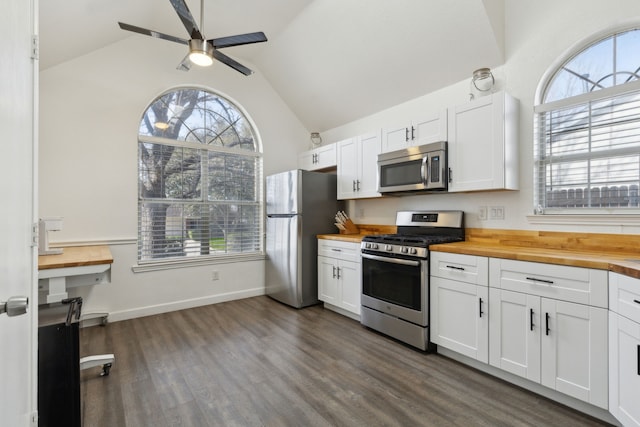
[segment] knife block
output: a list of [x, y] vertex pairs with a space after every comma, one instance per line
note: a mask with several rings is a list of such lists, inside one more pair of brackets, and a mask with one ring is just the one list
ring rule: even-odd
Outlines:
[[353, 223], [350, 219], [347, 219], [343, 224], [345, 230], [339, 230], [340, 234], [359, 234], [360, 232], [358, 226]]

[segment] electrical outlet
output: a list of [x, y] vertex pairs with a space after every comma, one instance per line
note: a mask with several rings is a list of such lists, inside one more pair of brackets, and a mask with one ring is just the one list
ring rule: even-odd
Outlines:
[[487, 207], [485, 206], [480, 206], [478, 209], [478, 219], [482, 221], [487, 220]]
[[219, 280], [219, 271], [212, 271], [211, 278], [212, 282], [213, 281]]
[[494, 220], [504, 220], [505, 216], [505, 211], [504, 206], [491, 206], [489, 210], [489, 219]]
[[364, 208], [359, 208], [358, 211], [358, 217], [363, 218], [365, 216], [365, 212]]

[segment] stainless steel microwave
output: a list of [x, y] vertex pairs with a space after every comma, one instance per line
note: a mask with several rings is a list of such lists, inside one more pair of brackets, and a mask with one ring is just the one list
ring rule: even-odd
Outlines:
[[447, 142], [442, 141], [408, 148], [392, 152], [378, 154], [378, 193], [397, 193], [421, 191], [447, 191]]

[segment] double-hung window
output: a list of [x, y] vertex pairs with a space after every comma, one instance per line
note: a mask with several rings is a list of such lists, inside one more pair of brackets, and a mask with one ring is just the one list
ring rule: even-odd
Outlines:
[[640, 213], [640, 30], [629, 30], [611, 35], [592, 44], [579, 52], [555, 70], [542, 93], [541, 103], [535, 107], [534, 178], [534, 208], [537, 213]]
[[140, 123], [138, 141], [138, 262], [202, 257], [238, 256], [244, 254], [254, 254], [262, 252], [262, 155], [252, 126], [240, 109], [223, 97], [199, 88], [180, 88], [161, 95], [146, 110]]

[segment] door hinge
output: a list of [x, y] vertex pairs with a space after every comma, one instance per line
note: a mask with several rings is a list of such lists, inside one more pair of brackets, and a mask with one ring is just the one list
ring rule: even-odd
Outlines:
[[32, 229], [31, 246], [36, 248], [39, 244], [39, 224], [37, 223], [33, 223], [32, 225]]
[[39, 39], [38, 35], [33, 35], [32, 38], [31, 54], [31, 58], [35, 60], [39, 60]]

